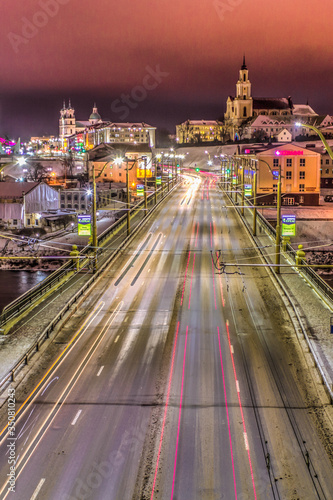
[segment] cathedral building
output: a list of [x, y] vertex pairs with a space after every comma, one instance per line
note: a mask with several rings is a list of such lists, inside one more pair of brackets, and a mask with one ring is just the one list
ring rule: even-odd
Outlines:
[[[243, 63], [239, 72], [239, 78], [236, 84], [236, 97], [229, 96], [226, 103], [226, 111], [224, 117], [225, 126], [231, 140], [236, 140], [242, 138], [249, 138], [255, 132], [260, 130], [266, 133], [268, 139], [276, 138], [286, 127], [293, 134], [293, 139], [296, 133], [305, 133], [296, 130], [295, 122], [300, 119], [307, 119], [319, 116], [315, 112], [308, 104], [304, 105], [294, 105], [292, 101], [291, 97], [268, 98], [264, 97], [252, 97], [252, 92], [248, 69], [245, 60], [244, 55]], [[290, 130], [294, 125], [295, 131]]]

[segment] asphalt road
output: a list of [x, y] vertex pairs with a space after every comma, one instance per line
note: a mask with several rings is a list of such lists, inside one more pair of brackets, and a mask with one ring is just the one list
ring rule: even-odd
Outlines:
[[[110, 269], [99, 283], [99, 297], [95, 304], [87, 303], [82, 324], [82, 310], [57, 337], [58, 344], [62, 345], [58, 359], [46, 374], [39, 373], [40, 384], [22, 408], [17, 415], [13, 439], [3, 431], [0, 444], [0, 498], [14, 498], [18, 500], [55, 500], [92, 499], [96, 500], [169, 499], [179, 500], [328, 499], [332, 498], [333, 480], [332, 467], [318, 436], [308, 407], [295, 381], [298, 359], [293, 344], [294, 333], [282, 302], [265, 269], [257, 267], [240, 268], [236, 264], [261, 262], [232, 208], [224, 208], [226, 203], [211, 177], [200, 180], [190, 180], [174, 193], [119, 260]], [[17, 460], [15, 493], [8, 491], [10, 443], [14, 443]], [[234, 267], [223, 268], [222, 262], [235, 263]]]

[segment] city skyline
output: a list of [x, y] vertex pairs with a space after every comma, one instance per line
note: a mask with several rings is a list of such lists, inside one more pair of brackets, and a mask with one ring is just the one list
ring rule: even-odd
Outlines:
[[0, 58], [4, 71], [0, 80], [0, 131], [14, 137], [44, 134], [57, 134], [59, 113], [63, 100], [70, 98], [79, 119], [87, 119], [95, 100], [103, 119], [114, 121], [144, 121], [160, 127], [166, 127], [174, 134], [174, 126], [188, 118], [197, 119], [217, 119], [223, 116], [227, 95], [234, 95], [238, 72], [245, 52], [254, 96], [291, 96], [295, 104], [308, 102], [318, 114], [333, 113], [330, 88], [333, 82], [333, 72], [330, 68], [332, 50], [330, 46], [331, 34], [326, 20], [333, 12], [333, 5], [327, 0], [322, 2], [320, 11], [296, 0], [291, 5], [285, 0], [276, 5], [272, 2], [239, 0], [217, 0], [205, 3], [189, 1], [161, 3], [155, 8], [146, 0], [137, 5], [125, 0], [121, 3], [101, 1], [90, 12], [88, 3], [74, 0], [31, 0], [22, 5], [16, 0], [9, 5], [4, 5], [2, 11], [5, 28], [2, 34], [3, 50]]

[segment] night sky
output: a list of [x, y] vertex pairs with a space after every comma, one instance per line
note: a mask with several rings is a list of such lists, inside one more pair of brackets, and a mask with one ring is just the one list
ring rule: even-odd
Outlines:
[[245, 52], [254, 97], [292, 97], [295, 104], [308, 102], [318, 114], [333, 114], [333, 50], [332, 37], [333, 1], [309, 2], [301, 0], [88, 0], [2, 0], [1, 11], [0, 137], [6, 134], [13, 138], [58, 132], [59, 110], [64, 99], [70, 98], [78, 119], [87, 120], [95, 100], [103, 119], [118, 121], [144, 121], [156, 126], [165, 127], [174, 133], [174, 125], [186, 119], [216, 119], [223, 116], [227, 95], [235, 95], [235, 85]]

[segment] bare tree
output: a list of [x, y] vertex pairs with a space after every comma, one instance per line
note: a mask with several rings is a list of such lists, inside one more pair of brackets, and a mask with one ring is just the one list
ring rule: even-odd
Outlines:
[[48, 175], [46, 170], [40, 162], [36, 162], [28, 165], [28, 169], [27, 178], [28, 180], [36, 182], [40, 182], [47, 178]]
[[69, 151], [67, 155], [62, 161], [62, 162], [64, 169], [64, 176], [72, 178], [73, 176], [73, 170], [75, 166], [75, 161], [73, 157], [72, 151]]

